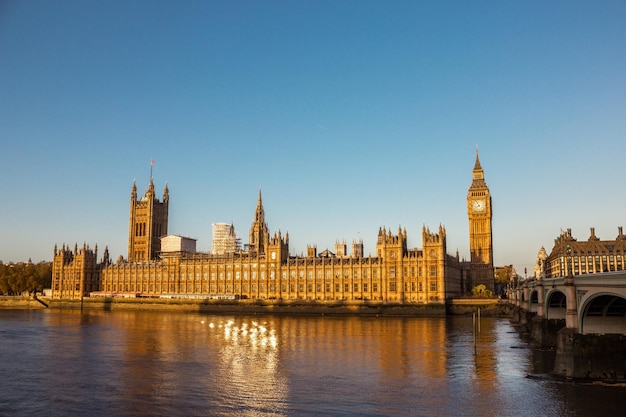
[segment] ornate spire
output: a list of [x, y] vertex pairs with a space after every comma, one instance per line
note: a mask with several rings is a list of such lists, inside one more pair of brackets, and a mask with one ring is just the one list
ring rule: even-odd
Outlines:
[[478, 145], [476, 148], [476, 157], [475, 164], [473, 168], [472, 177], [472, 183], [470, 188], [473, 189], [479, 188], [482, 189], [487, 188], [487, 185], [484, 180], [484, 172], [480, 163], [478, 152]]
[[482, 171], [482, 168], [479, 160], [478, 145], [476, 145], [476, 157], [475, 164], [473, 170], [474, 171]]
[[150, 175], [148, 188], [146, 192], [146, 196], [149, 194], [154, 197], [154, 192], [153, 173], [153, 169], [154, 161], [151, 157], [150, 171]]
[[258, 200], [255, 216], [255, 221], [259, 222], [264, 223], [264, 211], [262, 203], [262, 196], [261, 189], [259, 189]]
[[270, 236], [269, 235], [269, 230], [264, 218], [264, 211], [262, 203], [262, 196], [260, 188], [259, 190], [258, 201], [255, 214], [255, 218], [250, 230], [249, 246], [251, 251], [258, 253], [264, 253], [266, 245]]

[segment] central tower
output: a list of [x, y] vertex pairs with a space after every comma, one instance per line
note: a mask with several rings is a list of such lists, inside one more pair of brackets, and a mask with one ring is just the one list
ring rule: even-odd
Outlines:
[[254, 253], [261, 254], [265, 253], [266, 245], [269, 238], [269, 232], [267, 224], [265, 222], [264, 211], [262, 203], [262, 199], [261, 190], [259, 190], [258, 201], [255, 214], [255, 218], [251, 226], [249, 234], [249, 251]]
[[489, 189], [484, 178], [484, 172], [480, 163], [477, 148], [476, 153], [476, 159], [472, 174], [472, 183], [468, 190], [467, 201], [469, 225], [470, 260], [470, 285], [472, 289], [475, 285], [484, 284], [489, 290], [494, 291], [493, 245], [492, 242], [492, 201]]

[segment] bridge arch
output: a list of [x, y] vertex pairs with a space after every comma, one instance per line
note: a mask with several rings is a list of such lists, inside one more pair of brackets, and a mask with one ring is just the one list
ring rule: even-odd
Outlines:
[[581, 300], [581, 305], [579, 309], [579, 329], [581, 334], [621, 334], [626, 335], [626, 297], [619, 294], [608, 292], [600, 292], [592, 295], [585, 299]]
[[546, 319], [557, 319], [564, 320], [566, 316], [566, 295], [562, 291], [553, 289], [549, 291], [546, 295], [545, 310]]

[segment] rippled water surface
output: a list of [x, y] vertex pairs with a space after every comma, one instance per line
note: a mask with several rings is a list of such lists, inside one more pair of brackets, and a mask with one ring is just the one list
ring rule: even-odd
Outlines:
[[446, 416], [575, 416], [622, 415], [626, 405], [626, 387], [564, 383], [545, 377], [527, 378], [550, 370], [553, 354], [532, 349], [514, 330], [506, 319], [482, 319], [480, 333], [474, 338], [471, 317], [415, 318], [224, 316], [162, 312], [66, 312], [33, 310], [29, 311], [0, 311], [0, 415], [31, 416]]

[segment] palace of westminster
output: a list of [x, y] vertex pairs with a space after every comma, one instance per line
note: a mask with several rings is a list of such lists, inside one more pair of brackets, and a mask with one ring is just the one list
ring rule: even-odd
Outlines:
[[399, 228], [396, 233], [383, 227], [378, 230], [375, 255], [364, 257], [362, 240], [353, 242], [350, 255], [345, 242], [336, 244], [334, 253], [327, 250], [318, 254], [315, 246], [307, 246], [307, 256], [290, 256], [288, 233], [284, 235], [279, 231], [272, 234], [267, 226], [260, 191], [254, 218], [249, 233], [249, 241], [243, 250], [232, 244], [232, 250], [217, 250], [214, 243], [213, 253], [197, 253], [194, 239], [168, 234], [169, 191], [166, 184], [161, 201], [156, 195], [152, 178], [143, 197], [138, 198], [136, 184], [131, 188], [130, 205], [128, 256], [112, 263], [107, 248], [99, 262], [96, 248], [63, 245], [59, 250], [55, 244], [52, 280], [52, 299], [78, 299], [91, 296], [118, 296], [209, 299], [214, 298], [340, 301], [345, 300], [367, 300], [390, 303], [444, 303], [446, 299], [468, 293], [476, 285], [483, 284], [490, 290], [494, 289], [492, 230], [492, 200], [477, 153], [467, 197], [469, 227], [470, 261], [460, 260], [458, 255], [447, 254], [445, 227], [441, 226], [434, 232], [424, 226], [422, 230], [422, 249], [407, 249], [407, 231]]

